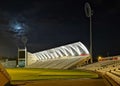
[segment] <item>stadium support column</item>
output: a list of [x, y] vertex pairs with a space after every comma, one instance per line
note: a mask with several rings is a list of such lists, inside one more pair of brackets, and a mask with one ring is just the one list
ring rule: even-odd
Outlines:
[[28, 64], [28, 56], [27, 47], [25, 45], [25, 68]]

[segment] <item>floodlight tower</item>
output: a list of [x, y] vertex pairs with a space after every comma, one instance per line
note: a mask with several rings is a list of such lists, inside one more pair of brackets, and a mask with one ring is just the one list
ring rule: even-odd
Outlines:
[[85, 4], [85, 11], [86, 17], [88, 17], [90, 21], [90, 50], [91, 60], [91, 64], [92, 62], [92, 45], [93, 47], [92, 42], [92, 15], [93, 15], [90, 4], [87, 2]]

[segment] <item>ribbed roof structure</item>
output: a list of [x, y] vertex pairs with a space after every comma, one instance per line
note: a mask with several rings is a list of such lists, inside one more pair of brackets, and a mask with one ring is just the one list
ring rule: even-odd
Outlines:
[[80, 42], [75, 42], [77, 43], [74, 43], [62, 46], [56, 48], [48, 49], [50, 50], [46, 50], [39, 52], [33, 54], [36, 55], [39, 60], [45, 60], [59, 58], [70, 56], [74, 56], [87, 55], [89, 54], [89, 52], [85, 46]]

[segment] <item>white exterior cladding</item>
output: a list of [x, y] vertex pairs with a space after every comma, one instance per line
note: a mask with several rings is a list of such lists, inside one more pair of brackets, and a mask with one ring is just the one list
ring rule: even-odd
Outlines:
[[77, 43], [70, 44], [63, 46], [62, 46], [55, 48], [47, 50], [46, 50], [39, 52], [33, 54], [37, 56], [39, 60], [43, 60], [54, 59], [64, 57], [70, 56], [74, 56], [87, 55], [85, 54], [89, 55], [89, 52], [85, 46], [80, 42], [75, 42]]

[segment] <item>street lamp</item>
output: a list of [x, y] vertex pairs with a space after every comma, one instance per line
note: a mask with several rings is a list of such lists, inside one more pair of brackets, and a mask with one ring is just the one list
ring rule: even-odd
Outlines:
[[[92, 42], [92, 14], [93, 16], [92, 11], [90, 5], [87, 1], [85, 4], [85, 11], [86, 17], [89, 17], [90, 23], [90, 50], [91, 60], [92, 58], [92, 45], [93, 47]], [[92, 59], [91, 62], [92, 64]]]

